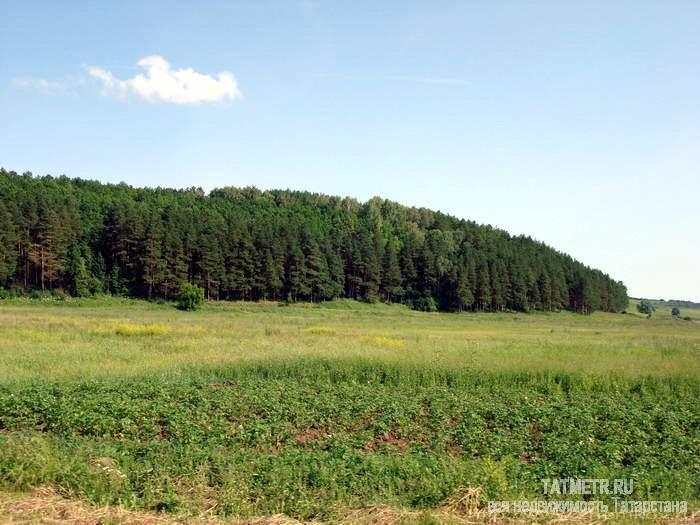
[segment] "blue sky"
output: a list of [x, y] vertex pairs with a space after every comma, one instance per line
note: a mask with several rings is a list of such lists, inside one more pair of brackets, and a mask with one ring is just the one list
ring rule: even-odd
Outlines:
[[367, 199], [375, 194], [409, 205], [425, 206], [535, 237], [625, 281], [632, 295], [700, 300], [700, 205], [700, 3], [694, 2], [328, 2], [291, 2], [3, 2], [0, 18], [0, 166], [18, 171], [58, 174], [138, 185], [212, 188], [227, 185], [302, 189]]

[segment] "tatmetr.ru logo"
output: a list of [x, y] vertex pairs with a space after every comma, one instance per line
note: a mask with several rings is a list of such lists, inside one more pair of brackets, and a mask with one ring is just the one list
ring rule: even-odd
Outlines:
[[615, 479], [593, 478], [589, 479], [585, 478], [556, 478], [548, 479], [546, 478], [541, 480], [543, 484], [543, 493], [546, 495], [632, 495], [634, 488], [634, 483], [632, 479]]

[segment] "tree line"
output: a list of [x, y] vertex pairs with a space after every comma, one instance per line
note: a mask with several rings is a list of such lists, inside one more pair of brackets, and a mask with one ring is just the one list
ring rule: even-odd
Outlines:
[[527, 236], [511, 236], [505, 231], [422, 208], [407, 207], [376, 197], [367, 202], [306, 192], [225, 187], [206, 194], [202, 189], [135, 188], [124, 184], [103, 184], [95, 181], [17, 173], [0, 169], [0, 287], [17, 291], [62, 289], [75, 296], [105, 293], [155, 299], [172, 299], [185, 281], [202, 287], [208, 300], [242, 300], [322, 301], [340, 297], [369, 301], [403, 302], [420, 309], [457, 311], [548, 310], [568, 309], [586, 313], [596, 310], [620, 311], [628, 305], [625, 285]]

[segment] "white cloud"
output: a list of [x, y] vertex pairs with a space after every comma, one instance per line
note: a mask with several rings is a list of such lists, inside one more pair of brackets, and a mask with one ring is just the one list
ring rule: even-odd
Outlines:
[[61, 82], [32, 77], [20, 77], [12, 80], [12, 87], [19, 90], [36, 91], [46, 94], [53, 94], [63, 92], [66, 88], [65, 84]]
[[111, 72], [99, 67], [89, 67], [88, 72], [91, 76], [101, 81], [103, 85], [103, 94], [109, 94], [122, 98], [132, 94], [152, 102], [166, 102], [178, 104], [196, 104], [208, 102], [218, 102], [226, 99], [233, 100], [240, 98], [241, 94], [236, 80], [231, 72], [222, 72], [215, 75], [207, 75], [199, 73], [190, 68], [173, 70], [165, 59], [157, 55], [152, 55], [138, 61], [137, 65], [145, 70], [145, 74], [139, 74], [131, 78], [124, 80], [115, 77]]

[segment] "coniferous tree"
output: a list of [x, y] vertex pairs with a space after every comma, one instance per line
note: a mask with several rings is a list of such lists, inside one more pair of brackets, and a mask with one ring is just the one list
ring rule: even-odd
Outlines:
[[479, 311], [480, 310], [490, 309], [492, 299], [491, 280], [488, 265], [483, 258], [479, 260], [477, 268], [477, 290], [476, 299]]
[[527, 273], [527, 293], [528, 303], [532, 308], [537, 309], [541, 308], [541, 300], [537, 280], [537, 276], [534, 269], [530, 269]]
[[8, 284], [16, 272], [19, 253], [16, 248], [19, 243], [16, 227], [13, 221], [12, 213], [3, 202], [0, 201], [0, 287]]
[[551, 282], [549, 276], [546, 271], [542, 271], [538, 279], [538, 283], [539, 293], [541, 300], [543, 309], [547, 310], [551, 310], [553, 302], [552, 297], [552, 291]]
[[306, 264], [305, 257], [303, 252], [298, 244], [293, 244], [289, 249], [289, 253], [286, 266], [286, 286], [287, 294], [293, 301], [304, 300], [311, 295], [311, 289], [309, 285], [306, 273]]
[[399, 255], [399, 260], [402, 276], [402, 286], [405, 295], [409, 300], [417, 297], [420, 286], [418, 283], [418, 272], [416, 268], [416, 260], [418, 256], [415, 239], [413, 235], [408, 235], [405, 240]]
[[145, 233], [143, 246], [140, 252], [141, 258], [141, 272], [147, 288], [147, 296], [150, 300], [153, 296], [154, 292], [158, 292], [165, 279], [166, 267], [166, 260], [163, 255], [163, 238], [164, 234], [160, 217], [156, 213], [152, 213], [149, 218]]
[[493, 310], [498, 311], [502, 310], [505, 306], [505, 298], [502, 279], [501, 280], [500, 266], [496, 260], [491, 265], [490, 270], [491, 286], [492, 306]]
[[375, 228], [373, 233], [368, 232], [360, 236], [360, 251], [358, 265], [361, 281], [361, 291], [363, 299], [370, 302], [374, 302], [378, 300], [379, 296], [379, 288], [381, 277], [381, 269], [377, 241], [379, 235], [378, 228]]
[[402, 279], [401, 271], [395, 246], [393, 240], [389, 240], [386, 244], [383, 261], [382, 278], [382, 292], [385, 298], [388, 302], [392, 302], [402, 297], [403, 293], [403, 288], [401, 287]]
[[69, 248], [67, 271], [68, 288], [70, 293], [77, 297], [87, 297], [90, 293], [90, 278], [88, 274], [84, 260], [77, 245], [74, 244]]
[[525, 276], [525, 272], [522, 266], [516, 263], [512, 269], [511, 281], [512, 285], [513, 302], [512, 305], [513, 309], [526, 312], [530, 310], [530, 305], [528, 297], [528, 289]]
[[207, 299], [218, 298], [219, 294], [219, 287], [224, 278], [223, 265], [224, 258], [221, 249], [221, 232], [224, 228], [223, 222], [217, 214], [211, 213], [205, 213], [201, 219], [201, 229], [199, 233], [198, 247], [196, 254], [197, 280], [205, 291], [205, 296]]
[[222, 188], [207, 194], [197, 187], [184, 190], [142, 189], [75, 179], [20, 175], [0, 169], [0, 287], [64, 289], [75, 295], [103, 292], [152, 298], [173, 298], [183, 281], [203, 286], [207, 298], [320, 300], [341, 297], [369, 300], [404, 301], [422, 308], [494, 310], [571, 309], [585, 314], [595, 310], [621, 311], [628, 305], [625, 285], [535, 240], [421, 208], [408, 208], [376, 197], [363, 204], [352, 199], [289, 191], [261, 191], [254, 188]]
[[329, 279], [327, 295], [329, 299], [339, 297], [342, 295], [345, 285], [344, 281], [345, 277], [342, 260], [337, 250], [334, 250], [331, 246], [329, 242], [326, 242], [324, 249], [324, 253], [328, 270]]
[[305, 274], [310, 296], [311, 303], [317, 300], [324, 300], [330, 297], [330, 279], [328, 269], [327, 261], [318, 244], [315, 240], [308, 237], [304, 239], [303, 246]]
[[457, 275], [457, 283], [456, 287], [457, 305], [459, 311], [472, 309], [474, 302], [474, 297], [473, 286], [469, 279], [475, 279], [475, 270], [466, 262], [463, 260], [459, 267]]

